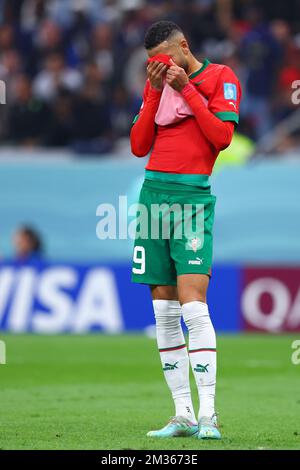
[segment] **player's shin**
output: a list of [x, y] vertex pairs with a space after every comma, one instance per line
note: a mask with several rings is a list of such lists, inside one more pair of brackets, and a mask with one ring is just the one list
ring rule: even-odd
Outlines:
[[174, 400], [176, 416], [184, 416], [194, 423], [197, 421], [195, 417], [191, 396], [189, 377], [189, 359], [181, 324], [181, 308], [178, 301], [164, 300], [154, 300], [153, 305], [156, 322], [157, 342], [165, 378]]
[[215, 412], [215, 396], [216, 374], [216, 335], [210, 318], [207, 304], [199, 301], [194, 301], [182, 305], [182, 309], [183, 317], [189, 331], [189, 354], [191, 366], [193, 371], [198, 390], [200, 405], [198, 419], [205, 417], [211, 417]]

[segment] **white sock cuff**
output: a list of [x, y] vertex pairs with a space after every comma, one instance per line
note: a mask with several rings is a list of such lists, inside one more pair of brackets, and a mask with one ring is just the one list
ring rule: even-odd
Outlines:
[[206, 303], [199, 301], [191, 301], [193, 302], [189, 302], [182, 305], [182, 314], [185, 321], [188, 320], [192, 320], [196, 318], [207, 316], [209, 316], [209, 313], [208, 306]]
[[153, 305], [154, 313], [156, 318], [164, 316], [172, 316], [181, 317], [181, 309], [179, 301], [175, 300], [153, 300]]

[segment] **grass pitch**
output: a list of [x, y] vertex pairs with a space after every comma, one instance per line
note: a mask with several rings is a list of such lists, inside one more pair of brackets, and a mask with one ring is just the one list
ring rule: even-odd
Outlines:
[[[291, 343], [296, 337], [286, 336], [220, 336], [218, 342], [218, 369], [217, 406], [223, 439], [219, 441], [199, 441], [192, 438], [159, 440], [145, 438], [147, 431], [164, 425], [173, 412], [173, 405], [162, 374], [155, 341], [142, 336], [66, 336], [0, 335], [0, 339], [5, 340], [7, 348], [7, 365], [0, 365], [0, 449], [174, 449], [300, 449], [300, 367], [291, 363]], [[196, 404], [196, 394], [193, 386], [193, 392]]]

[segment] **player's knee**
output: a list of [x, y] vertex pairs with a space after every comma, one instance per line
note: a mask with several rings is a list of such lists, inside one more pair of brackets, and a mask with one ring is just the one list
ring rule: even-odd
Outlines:
[[154, 286], [150, 286], [151, 290], [151, 293], [153, 300], [166, 300], [166, 301], [171, 299], [175, 301], [178, 297], [177, 296], [177, 290], [176, 286], [168, 286], [170, 285], [162, 286], [158, 285]]
[[196, 287], [192, 286], [187, 286], [179, 292], [179, 300], [181, 305], [183, 305], [191, 302], [198, 301], [205, 303], [206, 303], [206, 294], [205, 292], [200, 290]]

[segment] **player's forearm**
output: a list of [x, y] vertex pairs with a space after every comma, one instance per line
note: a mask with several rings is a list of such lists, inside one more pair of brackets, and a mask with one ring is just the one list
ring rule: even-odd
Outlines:
[[134, 155], [138, 157], [143, 157], [147, 155], [152, 147], [155, 135], [155, 116], [158, 109], [161, 95], [160, 91], [151, 88], [148, 94], [147, 99], [135, 122], [132, 127], [130, 135], [131, 150]]
[[192, 84], [188, 83], [181, 92], [182, 95], [192, 110], [202, 132], [212, 145], [219, 151], [224, 149], [230, 145], [234, 130], [234, 125], [231, 121], [223, 122], [217, 117], [206, 107], [198, 93]]

